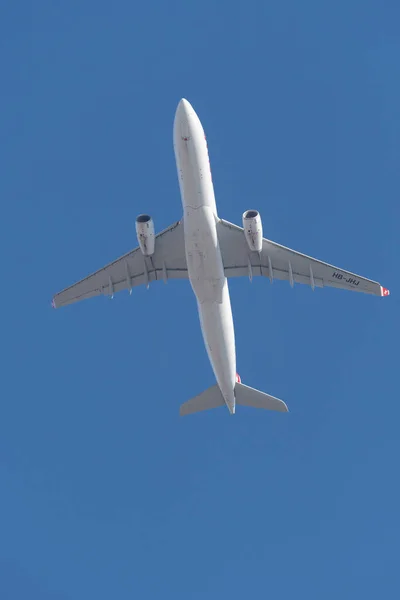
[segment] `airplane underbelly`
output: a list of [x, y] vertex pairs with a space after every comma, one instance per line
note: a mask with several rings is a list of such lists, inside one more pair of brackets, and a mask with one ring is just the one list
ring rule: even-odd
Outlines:
[[235, 384], [236, 366], [235, 343], [233, 322], [227, 281], [226, 279], [222, 292], [223, 301], [220, 303], [211, 301], [207, 301], [202, 304], [198, 303], [198, 307], [202, 332], [208, 356], [214, 372], [218, 384], [225, 399], [228, 403], [233, 401], [233, 397]]
[[186, 256], [189, 280], [197, 299], [201, 328], [207, 352], [218, 384], [230, 411], [234, 412], [235, 402], [234, 391], [235, 387], [236, 363], [234, 331], [228, 285], [224, 270], [217, 232], [218, 219], [206, 140], [202, 126], [197, 116], [191, 108], [184, 104], [183, 109], [176, 117], [174, 125], [174, 147], [184, 214], [183, 218]]
[[217, 381], [225, 400], [229, 406], [233, 406], [236, 368], [236, 363], [234, 331], [228, 285], [225, 275], [219, 245], [216, 227], [216, 218], [211, 208], [205, 207], [194, 209], [186, 207], [184, 215], [185, 238], [187, 262], [190, 282], [197, 299], [202, 333], [208, 355]]
[[185, 244], [187, 264], [190, 283], [199, 303], [214, 301], [220, 304], [223, 298], [222, 292], [226, 280], [219, 245], [216, 227], [216, 219], [211, 207], [203, 206], [198, 208], [185, 207], [184, 216]]

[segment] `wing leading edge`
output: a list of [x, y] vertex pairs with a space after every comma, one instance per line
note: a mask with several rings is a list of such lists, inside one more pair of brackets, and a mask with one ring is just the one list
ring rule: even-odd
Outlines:
[[225, 273], [225, 277], [256, 276], [270, 277], [271, 282], [275, 279], [289, 281], [292, 286], [296, 283], [308, 284], [313, 288], [326, 286], [356, 291], [381, 296], [387, 296], [390, 292], [378, 283], [290, 249], [264, 238], [261, 255], [249, 250], [245, 237], [243, 228], [221, 219], [218, 224], [218, 235]]
[[155, 238], [155, 251], [151, 257], [144, 257], [139, 247], [138, 247], [92, 274], [55, 295], [52, 305], [56, 308], [99, 295], [112, 295], [122, 290], [131, 290], [132, 288], [143, 284], [147, 285], [153, 281], [161, 279], [165, 282], [169, 279], [187, 279], [187, 270], [182, 222], [178, 221], [160, 233]]

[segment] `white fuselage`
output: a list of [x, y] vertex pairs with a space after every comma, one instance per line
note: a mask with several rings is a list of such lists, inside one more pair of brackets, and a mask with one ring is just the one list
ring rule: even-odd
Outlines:
[[206, 140], [201, 123], [190, 103], [182, 99], [177, 108], [174, 124], [174, 147], [184, 214], [183, 218], [186, 255], [189, 279], [197, 301], [202, 332], [207, 351], [217, 382], [231, 414], [235, 412], [236, 357], [233, 321], [227, 280], [224, 274], [224, 270], [217, 233], [217, 225], [218, 219]]

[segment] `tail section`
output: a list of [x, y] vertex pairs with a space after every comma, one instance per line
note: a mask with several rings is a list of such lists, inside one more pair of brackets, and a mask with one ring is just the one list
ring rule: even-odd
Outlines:
[[235, 393], [235, 401], [232, 406], [226, 404], [219, 387], [217, 384], [209, 388], [197, 396], [181, 405], [180, 410], [180, 415], [184, 416], [202, 411], [220, 407], [221, 406], [227, 405], [231, 415], [235, 413], [235, 404], [257, 408], [282, 412], [288, 412], [287, 405], [281, 400], [250, 387], [242, 384], [239, 377], [237, 376], [234, 393]]
[[216, 408], [225, 405], [224, 399], [218, 385], [216, 384], [206, 390], [202, 393], [181, 405], [180, 410], [180, 415], [183, 416], [205, 410]]
[[282, 412], [288, 412], [288, 407], [283, 401], [274, 397], [250, 387], [238, 381], [237, 380], [235, 387], [236, 404], [246, 406], [262, 409], [271, 410]]

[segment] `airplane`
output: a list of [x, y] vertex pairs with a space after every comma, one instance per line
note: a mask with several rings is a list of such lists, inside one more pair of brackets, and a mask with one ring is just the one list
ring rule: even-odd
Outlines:
[[235, 336], [227, 278], [246, 276], [251, 280], [257, 276], [268, 277], [272, 283], [275, 279], [288, 281], [293, 288], [295, 282], [310, 285], [312, 289], [328, 286], [387, 297], [390, 291], [378, 283], [305, 255], [264, 238], [260, 213], [253, 209], [243, 212], [241, 227], [219, 218], [217, 211], [206, 138], [201, 122], [190, 103], [182, 97], [176, 109], [173, 130], [173, 141], [183, 212], [182, 219], [156, 235], [152, 216], [140, 213], [135, 222], [138, 247], [92, 274], [55, 295], [52, 305], [56, 308], [99, 295], [113, 295], [121, 290], [132, 292], [133, 287], [161, 280], [165, 283], [171, 279], [188, 279], [196, 298], [204, 342], [217, 383], [199, 395], [181, 405], [179, 414], [186, 415], [226, 405], [231, 415], [235, 413], [237, 404], [282, 412], [288, 412], [287, 405], [281, 400], [243, 384], [236, 370]]

